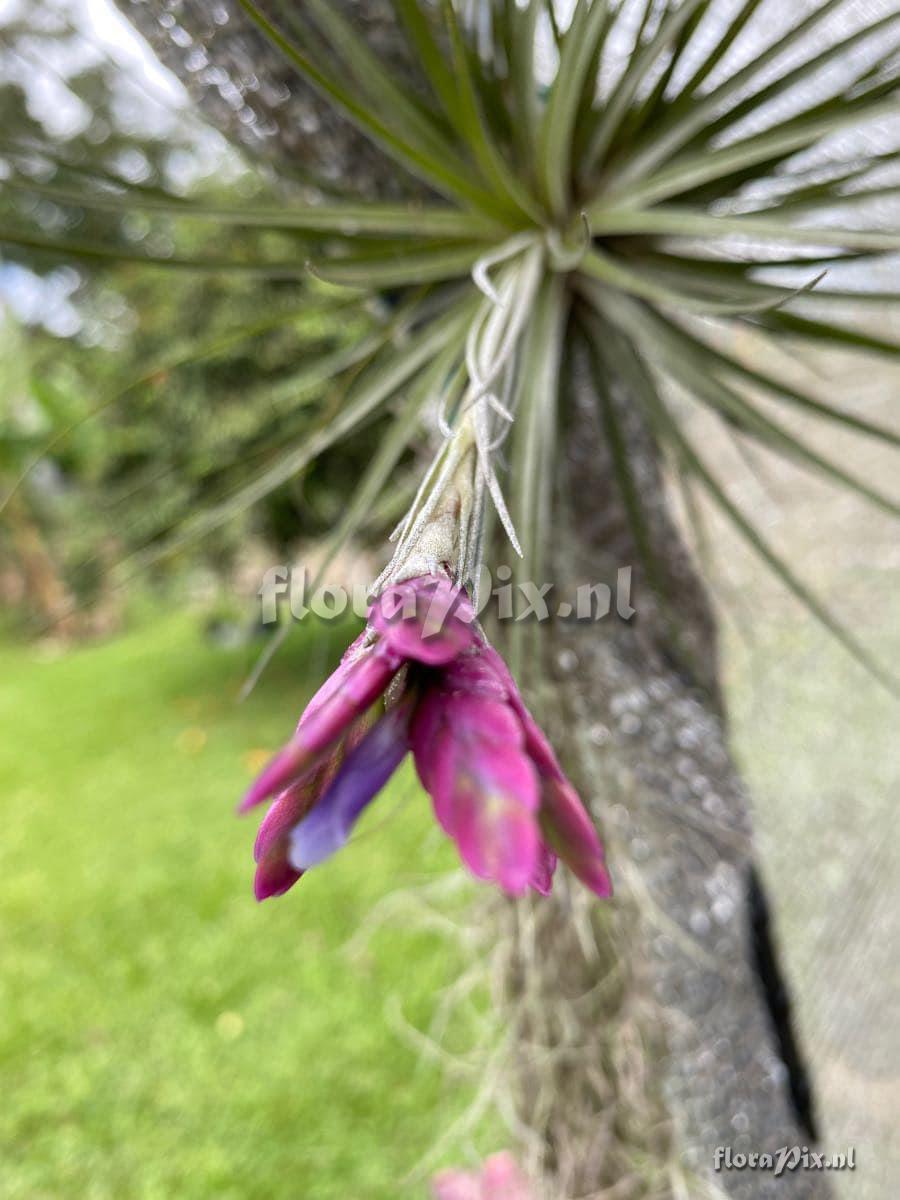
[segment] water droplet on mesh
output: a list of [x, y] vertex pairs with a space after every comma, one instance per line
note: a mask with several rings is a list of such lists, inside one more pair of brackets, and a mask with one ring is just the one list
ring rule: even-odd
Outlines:
[[748, 1132], [750, 1127], [750, 1121], [746, 1112], [742, 1111], [738, 1111], [731, 1117], [731, 1124], [737, 1133], [744, 1134]]
[[568, 649], [560, 652], [557, 657], [557, 662], [560, 669], [565, 672], [570, 672], [576, 668], [578, 664], [578, 658], [574, 651]]
[[640, 732], [642, 725], [641, 718], [634, 713], [628, 712], [623, 715], [619, 723], [620, 730], [628, 736], [632, 736]]
[[632, 858], [636, 861], [644, 861], [650, 856], [650, 848], [648, 843], [642, 838], [634, 838], [630, 844], [630, 850]]
[[691, 914], [689, 918], [689, 926], [692, 932], [699, 936], [705, 936], [709, 931], [711, 927], [711, 923], [708, 914], [701, 909], [695, 909]]

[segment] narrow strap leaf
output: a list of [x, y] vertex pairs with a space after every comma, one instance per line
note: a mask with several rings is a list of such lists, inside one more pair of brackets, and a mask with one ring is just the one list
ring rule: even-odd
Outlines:
[[192, 517], [170, 538], [129, 560], [139, 572], [206, 535], [257, 502], [297, 474], [322, 453], [357, 428], [370, 417], [452, 339], [462, 331], [459, 315], [455, 320], [439, 321], [412, 338], [389, 362], [375, 368], [359, 380], [337, 412], [327, 412], [312, 432], [307, 432], [297, 444], [280, 455], [276, 462], [240, 488], [226, 500]]
[[444, 54], [435, 36], [424, 7], [419, 0], [392, 0], [393, 5], [404, 27], [412, 49], [416, 52], [421, 67], [435, 95], [455, 125], [458, 114], [458, 100], [456, 84], [452, 73], [446, 63]]
[[777, 308], [815, 285], [817, 278], [802, 288], [777, 290], [761, 299], [747, 296], [730, 300], [722, 300], [686, 291], [631, 267], [597, 249], [592, 249], [584, 258], [581, 265], [581, 273], [589, 287], [592, 280], [646, 300], [698, 314], [713, 316], [734, 316]]
[[627, 68], [607, 101], [587, 149], [585, 168], [587, 172], [603, 159], [612, 144], [619, 127], [641, 84], [657, 60], [672, 43], [697, 9], [709, 0], [684, 0], [677, 9], [667, 11], [654, 37], [645, 45], [637, 49]]
[[730, 49], [754, 15], [763, 0], [744, 0], [728, 26], [718, 37], [712, 40], [707, 54], [681, 89], [681, 96], [690, 97], [701, 86]]
[[578, 0], [570, 25], [562, 39], [558, 69], [549, 96], [538, 143], [538, 170], [543, 194], [552, 212], [558, 217], [564, 216], [569, 205], [568, 185], [572, 159], [572, 141], [582, 93], [593, 61], [596, 47], [605, 29], [609, 16], [609, 0]]
[[[552, 498], [558, 417], [558, 395], [564, 348], [564, 338], [569, 308], [569, 298], [561, 275], [549, 275], [538, 293], [531, 319], [523, 337], [523, 353], [519, 380], [511, 471], [511, 504], [515, 524], [522, 542], [523, 554], [515, 569], [517, 579], [538, 582], [543, 580], [547, 546], [552, 533]], [[524, 665], [523, 626], [517, 622], [511, 629], [510, 648], [512, 657], [519, 660], [520, 673]]]
[[603, 353], [604, 343], [609, 351], [609, 330], [601, 327], [592, 329], [587, 341], [588, 350], [594, 364], [594, 378], [603, 431], [609, 448], [618, 489], [626, 511], [630, 527], [650, 585], [662, 600], [666, 597], [664, 574], [653, 548], [653, 540], [640, 498], [640, 491], [631, 466], [628, 449], [615, 409], [615, 404], [611, 391], [611, 380], [616, 375], [605, 366], [606, 357]]
[[615, 206], [614, 197], [621, 197], [621, 203], [637, 208], [664, 200], [711, 181], [725, 179], [740, 171], [813, 145], [821, 138], [867, 119], [900, 113], [900, 103], [894, 97], [856, 104], [848, 103], [837, 111], [809, 119], [799, 119], [717, 150], [689, 155], [634, 187], [626, 187], [621, 177], [615, 181], [615, 192], [611, 188], [604, 201], [596, 201], [591, 210]]
[[237, 0], [241, 7], [262, 32], [285, 56], [305, 79], [343, 110], [364, 134], [370, 137], [410, 171], [446, 195], [469, 203], [491, 215], [498, 215], [496, 202], [491, 194], [471, 183], [465, 174], [450, 168], [442, 159], [413, 146], [395, 129], [372, 111], [372, 106], [325, 71], [287, 37], [266, 17], [252, 0]]
[[709, 368], [709, 362], [702, 350], [677, 328], [658, 320], [630, 304], [627, 318], [623, 312], [622, 317], [637, 332], [647, 351], [662, 356], [662, 362], [687, 391], [722, 415], [736, 420], [740, 428], [777, 452], [792, 458], [814, 469], [833, 482], [852, 490], [871, 503], [894, 516], [900, 516], [900, 505], [821, 455], [719, 379]]
[[[329, 566], [340, 551], [358, 530], [379, 499], [382, 491], [390, 479], [402, 455], [419, 431], [419, 416], [426, 403], [434, 394], [449, 365], [448, 355], [440, 352], [410, 386], [405, 400], [400, 403], [389, 430], [379, 439], [372, 459], [354, 489], [340, 520], [325, 542], [315, 577], [309, 586], [312, 591], [321, 583]], [[448, 350], [455, 352], [452, 343]]]
[[[786, 92], [793, 86], [807, 81], [816, 73], [835, 62], [850, 63], [856, 47], [897, 25], [900, 13], [894, 12], [857, 30], [845, 38], [841, 38], [820, 52], [808, 58], [795, 67], [745, 98], [732, 108], [705, 126], [702, 133], [704, 141], [709, 142], [717, 134]], [[869, 71], [890, 61], [899, 48], [895, 45], [887, 48], [869, 67]], [[844, 81], [837, 95], [844, 93], [849, 85]]]
[[710, 8], [710, 0], [700, 6], [682, 28], [673, 46], [668, 63], [655, 86], [643, 103], [635, 107], [623, 126], [619, 140], [629, 146], [651, 125], [655, 127], [673, 107], [673, 102], [666, 101], [665, 96], [674, 75], [680, 65], [687, 47]]
[[806, 318], [793, 313], [771, 312], [758, 316], [756, 320], [774, 332], [831, 345], [842, 345], [855, 349], [870, 351], [895, 359], [900, 358], [900, 344], [866, 332], [819, 319]]
[[631, 155], [617, 176], [614, 186], [620, 187], [648, 176], [662, 163], [670, 159], [710, 122], [714, 119], [731, 97], [738, 95], [770, 59], [784, 52], [800, 41], [845, 0], [827, 0], [797, 24], [777, 43], [768, 46], [712, 91], [697, 99], [692, 92], [687, 92], [681, 102], [674, 105], [666, 126], [653, 131], [653, 137], [644, 148]]
[[468, 275], [484, 252], [484, 246], [478, 242], [455, 246], [426, 249], [387, 256], [353, 256], [328, 258], [312, 262], [309, 268], [316, 277], [334, 285], [368, 289], [377, 289], [441, 281]]
[[709, 359], [710, 364], [725, 370], [757, 388], [764, 390], [777, 399], [785, 401], [817, 417], [840, 424], [858, 433], [875, 438], [895, 447], [900, 447], [900, 435], [880, 424], [869, 421], [845, 410], [826, 403], [756, 368], [748, 367], [745, 363], [702, 340], [669, 321], [659, 313], [654, 313], [654, 319], [672, 329], [676, 329]]
[[724, 238], [745, 237], [760, 241], [785, 242], [795, 245], [842, 247], [851, 250], [890, 252], [900, 251], [900, 233], [893, 230], [827, 228], [804, 226], [777, 217], [748, 215], [719, 215], [697, 208], [679, 205], [638, 208], [607, 208], [597, 204], [587, 215], [594, 235], [628, 234], [695, 237], [705, 240]]
[[627, 384], [629, 372], [620, 370], [622, 359], [621, 341], [615, 329], [592, 314], [593, 320], [586, 318], [586, 339], [593, 380], [596, 390], [601, 426], [610, 451], [616, 483], [624, 506], [632, 536], [649, 585], [656, 597], [671, 649], [697, 681], [702, 677], [694, 651], [684, 635], [674, 610], [671, 584], [655, 547], [651, 527], [642, 502], [640, 488], [631, 465], [628, 448], [611, 389], [611, 380], [617, 377]]
[[305, 0], [317, 24], [325, 31], [328, 44], [339, 58], [348, 65], [359, 87], [367, 94], [378, 111], [388, 113], [406, 140], [436, 157], [442, 157], [458, 171], [465, 172], [465, 163], [440, 126], [396, 80], [379, 58], [332, 5], [323, 0]]
[[458, 118], [460, 122], [460, 132], [466, 144], [470, 147], [483, 176], [495, 194], [503, 199], [504, 212], [513, 218], [525, 216], [538, 221], [541, 216], [539, 206], [507, 164], [495, 143], [480, 111], [478, 96], [471, 70], [465, 41], [452, 0], [441, 0], [441, 8], [449, 35], [452, 58], [459, 96]]
[[479, 214], [445, 206], [414, 204], [333, 204], [293, 206], [289, 203], [278, 205], [212, 205], [190, 199], [162, 198], [127, 191], [119, 193], [93, 190], [81, 192], [13, 177], [0, 182], [0, 195], [5, 190], [23, 191], [46, 197], [60, 204], [100, 211], [150, 213], [168, 217], [206, 221], [216, 224], [290, 230], [294, 229], [352, 237], [362, 234], [386, 235], [396, 237], [495, 237], [504, 227]]
[[48, 254], [58, 259], [110, 264], [135, 263], [148, 267], [205, 274], [236, 274], [266, 278], [301, 278], [305, 271], [304, 263], [294, 260], [265, 262], [257, 260], [244, 262], [240, 260], [214, 257], [198, 257], [178, 255], [163, 256], [106, 243], [95, 243], [39, 234], [0, 227], [0, 243], [19, 248]]
[[522, 162], [533, 163], [536, 152], [540, 114], [538, 98], [538, 87], [535, 75], [535, 56], [537, 21], [541, 6], [538, 0], [527, 0], [522, 6], [515, 0], [507, 0], [508, 21], [510, 32], [508, 52], [515, 120], [513, 124], [513, 133]]
[[[712, 296], [746, 302], [751, 308], [756, 301], [768, 302], [777, 308], [786, 303], [783, 286], [753, 278], [748, 273], [749, 268], [741, 261], [729, 262], [651, 253], [641, 255], [635, 259], [649, 278], [687, 289], [700, 289]], [[822, 270], [815, 279], [814, 286], [807, 285], [811, 300], [818, 304], [826, 302], [883, 306], [900, 303], [900, 294], [873, 290], [868, 292], [829, 288], [820, 284], [826, 273]], [[823, 265], [813, 260], [795, 260], [792, 265], [812, 271]], [[797, 293], [792, 299], [802, 299], [802, 293]]]
[[[759, 531], [730, 499], [685, 435], [651, 383], [645, 379], [644, 386], [636, 387], [636, 396], [646, 407], [648, 414], [652, 414], [687, 467], [738, 532], [784, 585], [831, 634], [844, 646], [847, 651], [895, 696], [900, 692], [900, 684], [830, 612], [820, 599], [800, 580], [772, 548]], [[642, 361], [637, 360], [637, 374], [644, 375], [646, 369]]]

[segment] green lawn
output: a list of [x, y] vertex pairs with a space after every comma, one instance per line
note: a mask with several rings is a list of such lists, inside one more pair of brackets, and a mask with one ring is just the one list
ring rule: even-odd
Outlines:
[[0, 779], [4, 809], [0, 857], [0, 1080], [0, 1194], [6, 1200], [159, 1198], [392, 1200], [425, 1196], [426, 1184], [403, 1179], [468, 1097], [418, 1058], [385, 1014], [398, 995], [410, 1020], [425, 1024], [436, 994], [458, 967], [444, 938], [392, 925], [374, 936], [367, 953], [350, 955], [345, 944], [378, 897], [448, 870], [455, 858], [436, 830], [409, 768], [381, 800], [355, 843], [281, 899], [257, 906], [251, 894], [254, 818], [237, 821], [233, 808], [259, 757], [287, 735], [307, 694], [336, 658], [347, 631], [334, 631], [326, 641], [298, 634], [246, 705], [233, 702], [249, 653], [219, 649], [203, 641], [196, 617], [161, 618], [136, 633], [54, 658], [32, 647], [0, 647]]

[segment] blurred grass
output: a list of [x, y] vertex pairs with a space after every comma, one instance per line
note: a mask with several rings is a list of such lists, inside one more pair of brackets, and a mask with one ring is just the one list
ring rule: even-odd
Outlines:
[[425, 1195], [425, 1185], [401, 1182], [470, 1095], [421, 1061], [388, 1023], [385, 1005], [397, 994], [410, 1021], [426, 1024], [438, 991], [455, 974], [454, 950], [441, 936], [394, 927], [374, 933], [369, 950], [351, 957], [344, 945], [379, 896], [445, 872], [454, 863], [408, 768], [381, 799], [357, 841], [282, 899], [258, 906], [253, 899], [251, 849], [257, 820], [237, 821], [233, 806], [259, 760], [289, 733], [303, 701], [339, 653], [348, 630], [297, 634], [246, 705], [234, 704], [249, 652], [218, 649], [204, 640], [195, 617], [165, 617], [118, 640], [51, 658], [36, 648], [0, 644], [0, 772], [4, 830], [0, 852], [0, 1070], [5, 1098], [0, 1110], [0, 1194], [6, 1200], [205, 1197], [392, 1200]]

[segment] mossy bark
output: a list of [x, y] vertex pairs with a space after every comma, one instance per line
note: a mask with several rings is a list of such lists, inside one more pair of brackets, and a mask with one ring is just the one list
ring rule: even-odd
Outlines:
[[[811, 1108], [792, 1040], [784, 994], [755, 866], [748, 797], [731, 759], [718, 683], [715, 624], [706, 595], [673, 520], [654, 449], [630, 395], [613, 385], [610, 393], [637, 483], [658, 578], [648, 586], [645, 546], [638, 547], [602, 427], [596, 390], [583, 353], [574, 344], [569, 359], [572, 374], [551, 576], [559, 590], [571, 595], [577, 585], [606, 583], [614, 593], [620, 567], [632, 567], [631, 619], [612, 613], [598, 621], [555, 620], [548, 628], [548, 682], [534, 700], [562, 758], [605, 834], [617, 896], [607, 911], [574, 886], [535, 908], [533, 936], [539, 948], [532, 956], [546, 1013], [540, 1078], [524, 1058], [517, 1085], [546, 1137], [546, 1164], [561, 1196], [591, 1196], [618, 1183], [614, 1196], [676, 1195], [683, 1179], [690, 1194], [704, 1194], [704, 1180], [727, 1195], [746, 1199], [827, 1197], [831, 1192], [822, 1171], [794, 1171], [777, 1178], [767, 1170], [715, 1171], [716, 1148], [775, 1153], [782, 1147], [811, 1145]], [[536, 989], [520, 977], [514, 995]], [[677, 646], [671, 642], [672, 621], [680, 631]]]

